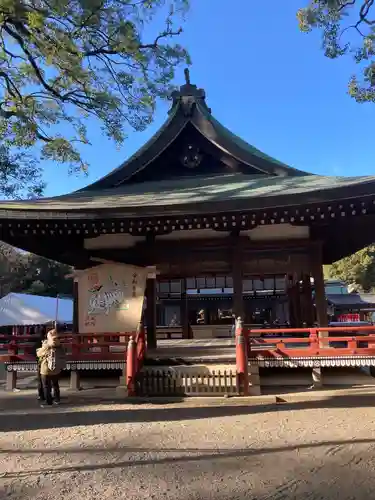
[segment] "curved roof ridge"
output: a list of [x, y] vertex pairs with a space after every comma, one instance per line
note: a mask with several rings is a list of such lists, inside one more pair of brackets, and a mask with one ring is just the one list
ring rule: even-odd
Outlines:
[[[236, 157], [240, 154], [238, 159], [256, 168], [263, 169], [258, 165], [254, 165], [254, 156], [261, 160], [274, 164], [274, 171], [271, 169], [265, 169], [265, 172], [272, 175], [315, 175], [308, 172], [297, 169], [286, 164], [264, 153], [250, 144], [227, 128], [218, 120], [213, 116], [210, 109], [206, 106], [202, 106], [201, 103], [197, 103], [197, 111], [203, 116], [203, 120], [208, 120], [215, 131], [211, 131], [204, 126], [201, 120], [195, 116], [194, 124], [199, 131], [209, 140], [213, 140], [220, 146], [222, 145], [229, 153]], [[230, 148], [232, 141], [232, 146], [237, 146], [238, 151], [234, 151], [234, 147]], [[278, 167], [280, 171], [275, 171]], [[223, 144], [220, 144], [220, 138]]]
[[[149, 155], [149, 161], [145, 164], [143, 156], [152, 149], [157, 149], [159, 154], [169, 145], [182, 130], [189, 120], [188, 119], [175, 121], [178, 116], [179, 104], [174, 103], [168, 114], [168, 118], [156, 132], [152, 136], [148, 141], [120, 165], [101, 178], [76, 192], [80, 192], [88, 190], [103, 189], [113, 187], [124, 180], [124, 173], [126, 179], [145, 166], [156, 157]], [[163, 133], [174, 123], [176, 129], [175, 134], [166, 141]], [[129, 168], [132, 164], [133, 168]]]
[[118, 167], [100, 179], [81, 189], [77, 192], [93, 191], [94, 190], [112, 188], [127, 181], [135, 174], [146, 167], [164, 151], [179, 135], [189, 122], [197, 129], [200, 134], [218, 148], [244, 165], [258, 170], [260, 174], [282, 177], [289, 177], [314, 174], [296, 169], [264, 153], [248, 143], [225, 127], [212, 115], [211, 110], [207, 105], [205, 91], [190, 83], [190, 76], [188, 70], [185, 70], [186, 83], [171, 95], [173, 102], [168, 118], [152, 137], [138, 150]]

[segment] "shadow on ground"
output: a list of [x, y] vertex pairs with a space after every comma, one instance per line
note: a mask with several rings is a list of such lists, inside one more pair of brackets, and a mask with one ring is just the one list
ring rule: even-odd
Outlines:
[[[86, 398], [69, 400], [62, 406], [58, 408], [49, 408], [33, 413], [12, 413], [14, 400], [8, 398], [6, 408], [1, 409], [6, 413], [0, 413], [0, 430], [4, 432], [59, 428], [68, 428], [82, 425], [86, 426], [91, 425], [163, 421], [168, 422], [243, 415], [248, 415], [275, 412], [330, 408], [374, 407], [375, 395], [357, 395], [337, 395], [321, 400], [267, 404], [251, 404], [244, 402], [225, 400], [221, 403], [197, 402], [197, 405], [177, 404], [175, 400], [170, 407], [166, 406], [166, 400], [160, 400], [161, 408], [147, 402], [147, 408], [143, 408], [141, 402], [129, 406], [129, 402], [123, 403], [126, 408], [122, 409], [122, 401], [111, 399], [94, 399]], [[115, 409], [106, 409], [105, 405], [116, 405]], [[90, 411], [90, 405], [95, 405], [95, 411]], [[85, 409], [79, 410], [80, 403]]]
[[[199, 469], [212, 474], [212, 463], [216, 470], [222, 470], [223, 476], [222, 491], [215, 491], [215, 499], [222, 500], [230, 498], [253, 500], [300, 498], [304, 497], [314, 500], [339, 498], [343, 500], [366, 499], [371, 498], [371, 476], [358, 468], [360, 460], [352, 451], [353, 446], [370, 445], [366, 448], [361, 448], [364, 463], [370, 458], [369, 452], [372, 448], [375, 439], [360, 439], [356, 440], [341, 440], [263, 448], [233, 449], [220, 449], [214, 452], [210, 449], [155, 449], [146, 451], [162, 454], [171, 453], [180, 455], [135, 459], [132, 453], [143, 453], [146, 449], [121, 447], [113, 449], [95, 449], [29, 450], [2, 450], [3, 453], [25, 454], [32, 453], [111, 453], [111, 457], [118, 451], [122, 459], [95, 463], [58, 466], [48, 469], [36, 468], [23, 471], [5, 473], [2, 477], [6, 480], [12, 481], [12, 491], [0, 489], [1, 498], [22, 499], [31, 498], [31, 489], [22, 490], [23, 478], [29, 481], [43, 474], [44, 482], [50, 476], [50, 482], [43, 484], [58, 487], [58, 481], [67, 473], [96, 473], [101, 470], [107, 472], [119, 469], [134, 468], [135, 477], [141, 473], [138, 467], [151, 466], [157, 469], [150, 469], [151, 477], [165, 470], [165, 466], [172, 467], [176, 465], [184, 474], [182, 482], [188, 485], [198, 469], [192, 469], [189, 464], [199, 464]], [[258, 486], [257, 476], [262, 473], [259, 467], [259, 459], [266, 468], [276, 462], [268, 462], [278, 456], [280, 460], [290, 452], [303, 453], [305, 450], [308, 454], [293, 469], [283, 466], [281, 461], [276, 474], [282, 472], [281, 476], [270, 484], [269, 479], [263, 484]], [[236, 491], [229, 496], [224, 477], [232, 475], [239, 467], [242, 474], [236, 477]], [[152, 498], [178, 498], [184, 500], [192, 496], [168, 489], [172, 495], [161, 496], [154, 494]], [[324, 452], [327, 456], [327, 461], [318, 462], [311, 458], [319, 448], [325, 448]], [[208, 484], [203, 482], [201, 496], [196, 490], [194, 498], [206, 498]], [[249, 488], [248, 480], [263, 490], [261, 495], [256, 495]], [[79, 491], [82, 495], [86, 487], [83, 483]], [[124, 453], [129, 453], [128, 460], [123, 459]], [[337, 459], [337, 449], [343, 453]], [[18, 489], [13, 491], [13, 485]]]

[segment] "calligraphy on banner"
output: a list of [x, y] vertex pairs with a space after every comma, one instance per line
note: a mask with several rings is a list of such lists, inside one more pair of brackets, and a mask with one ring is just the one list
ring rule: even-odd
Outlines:
[[79, 310], [79, 330], [83, 333], [124, 332], [135, 331], [141, 319], [147, 275], [147, 269], [121, 264], [104, 264], [87, 270], [81, 273], [78, 278]]

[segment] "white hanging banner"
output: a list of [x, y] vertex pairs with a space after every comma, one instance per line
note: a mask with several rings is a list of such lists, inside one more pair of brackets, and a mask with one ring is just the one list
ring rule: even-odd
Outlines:
[[92, 333], [119, 332], [124, 333], [136, 331], [141, 319], [148, 269], [122, 264], [111, 263], [97, 266], [81, 272], [78, 277], [79, 330], [82, 333]]

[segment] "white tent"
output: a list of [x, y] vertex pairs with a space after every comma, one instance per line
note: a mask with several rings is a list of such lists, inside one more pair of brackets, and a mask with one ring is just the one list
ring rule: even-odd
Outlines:
[[59, 323], [72, 323], [73, 315], [73, 299], [46, 297], [26, 294], [11, 293], [0, 299], [0, 326], [17, 325], [30, 325], [45, 324], [56, 320], [56, 308], [59, 317], [57, 319]]

